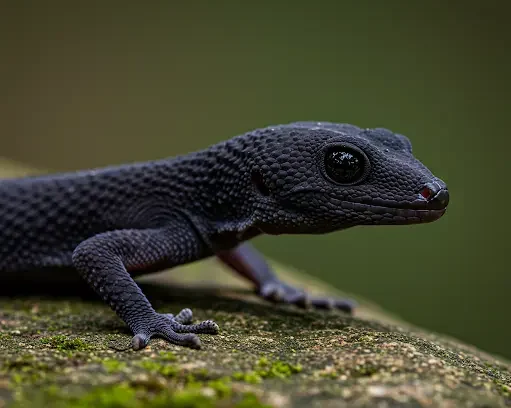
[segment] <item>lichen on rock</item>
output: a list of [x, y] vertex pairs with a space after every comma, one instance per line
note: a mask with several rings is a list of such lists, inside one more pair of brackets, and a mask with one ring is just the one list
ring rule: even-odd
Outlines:
[[[212, 318], [219, 323], [221, 330], [217, 336], [201, 336], [203, 348], [198, 351], [175, 346], [158, 339], [152, 340], [149, 347], [137, 353], [126, 348], [132, 336], [119, 318], [107, 307], [87, 292], [66, 290], [65, 297], [49, 297], [19, 294], [0, 297], [0, 406], [63, 407], [159, 407], [163, 406], [192, 407], [276, 407], [462, 406], [485, 407], [511, 405], [511, 369], [508, 363], [456, 341], [415, 328], [361, 300], [359, 312], [353, 317], [337, 312], [306, 311], [291, 307], [279, 307], [260, 301], [241, 282], [222, 271], [217, 263], [211, 260], [142, 279], [140, 284], [158, 310], [175, 312], [184, 307], [192, 307], [197, 320]], [[282, 275], [314, 290], [340, 295], [326, 286], [276, 265]]]

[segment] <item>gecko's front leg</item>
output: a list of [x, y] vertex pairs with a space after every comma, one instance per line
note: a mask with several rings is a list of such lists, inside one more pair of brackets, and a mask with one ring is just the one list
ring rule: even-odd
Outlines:
[[201, 244], [193, 232], [184, 225], [174, 225], [160, 229], [130, 230], [118, 230], [99, 234], [81, 243], [73, 252], [73, 263], [76, 268], [94, 290], [117, 314], [130, 328], [134, 335], [132, 342], [133, 349], [138, 350], [146, 347], [151, 337], [161, 337], [171, 343], [196, 349], [200, 348], [200, 341], [196, 333], [215, 334], [219, 331], [217, 324], [209, 319], [198, 324], [191, 324], [192, 314], [188, 308], [175, 315], [157, 313], [130, 275], [129, 271], [146, 269], [158, 264], [177, 265], [197, 259], [201, 250]]

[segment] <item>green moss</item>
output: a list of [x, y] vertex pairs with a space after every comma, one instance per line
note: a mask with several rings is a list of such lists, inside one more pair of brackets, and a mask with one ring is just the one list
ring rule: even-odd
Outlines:
[[[61, 393], [57, 387], [48, 387], [43, 394], [38, 396], [37, 401], [42, 406], [49, 406], [55, 408], [84, 408], [88, 407], [103, 408], [162, 408], [166, 407], [185, 408], [213, 408], [217, 406], [233, 406], [241, 408], [272, 408], [267, 405], [262, 404], [256, 396], [250, 393], [242, 393], [234, 396], [227, 378], [205, 383], [194, 383], [177, 390], [173, 386], [156, 393], [143, 387], [123, 383], [107, 387], [99, 387], [78, 395], [68, 395]], [[10, 407], [15, 408], [25, 407], [28, 400], [21, 397]]]
[[176, 355], [174, 353], [166, 351], [160, 351], [159, 354], [159, 359], [165, 361], [176, 361], [177, 359]]
[[499, 381], [494, 381], [494, 382], [497, 387], [497, 391], [503, 396], [507, 398], [511, 398], [511, 384], [509, 385], [507, 385]]
[[261, 357], [257, 363], [255, 372], [262, 378], [287, 378], [294, 374], [298, 373], [302, 371], [302, 366], [298, 364], [299, 365], [294, 365], [289, 363], [278, 360], [271, 362], [265, 357]]
[[159, 374], [171, 378], [178, 376], [186, 382], [192, 384], [201, 381], [205, 381], [211, 378], [207, 369], [203, 368], [197, 369], [192, 372], [187, 372], [187, 370], [183, 370], [178, 366], [173, 364], [169, 364], [168, 361], [174, 361], [178, 358], [172, 353], [164, 352], [160, 352], [159, 355], [162, 361], [152, 360], [144, 360], [137, 363], [138, 366], [154, 374]]
[[206, 368], [202, 368], [195, 370], [192, 372], [187, 374], [186, 379], [186, 383], [191, 383], [201, 381], [205, 381], [210, 380], [211, 376], [209, 372]]
[[288, 378], [292, 375], [302, 371], [302, 365], [295, 365], [278, 360], [271, 362], [265, 357], [261, 357], [257, 362], [253, 370], [246, 372], [235, 372], [232, 377], [236, 380], [246, 382], [252, 384], [257, 384], [261, 383], [263, 379], [270, 378], [277, 378], [284, 379]]
[[23, 368], [28, 366], [32, 366], [34, 364], [35, 360], [34, 356], [30, 354], [22, 354], [24, 355], [19, 355], [9, 360], [7, 360], [3, 361], [1, 365], [2, 369], [9, 370]]
[[320, 371], [316, 373], [323, 378], [338, 379], [340, 375], [337, 371], [330, 371], [326, 372], [324, 371]]
[[[510, 403], [511, 365], [452, 340], [384, 320], [380, 311], [365, 310], [368, 321], [335, 313], [328, 317], [313, 310], [303, 311], [280, 308], [245, 300], [250, 293], [233, 296], [230, 288], [223, 296], [221, 287], [213, 292], [196, 287], [189, 291], [169, 285], [163, 288], [147, 285], [143, 290], [153, 297], [162, 299], [158, 305], [163, 310], [175, 311], [193, 306], [196, 320], [211, 319], [224, 323], [221, 336], [201, 336], [204, 348], [199, 351], [170, 346], [161, 340], [153, 340], [146, 349], [134, 353], [129, 347], [131, 335], [121, 320], [100, 302], [84, 302], [80, 299], [66, 300], [39, 299], [22, 302], [0, 297], [1, 326], [0, 341], [0, 407], [11, 408], [11, 403], [21, 396], [25, 399], [17, 407], [47, 408], [82, 407], [107, 407], [147, 408], [172, 406], [194, 408], [257, 408], [268, 407], [268, 397], [277, 405], [301, 408], [318, 405], [376, 406], [383, 400], [389, 405], [417, 405], [417, 400], [425, 395], [435, 395], [435, 403], [459, 406], [504, 406]], [[57, 331], [50, 334], [48, 326]], [[382, 400], [382, 388], [386, 393]]]
[[253, 393], [248, 393], [243, 396], [242, 400], [238, 402], [235, 406], [235, 408], [272, 408], [272, 406], [261, 402], [259, 400]]
[[218, 397], [224, 398], [226, 397], [230, 397], [232, 394], [232, 390], [231, 379], [228, 377], [222, 377], [222, 378], [215, 380], [210, 381], [207, 383], [207, 387], [213, 389]]
[[250, 372], [237, 372], [233, 373], [233, 379], [251, 384], [258, 384], [262, 382], [262, 378], [260, 375], [253, 371], [248, 371]]
[[213, 408], [214, 406], [215, 396], [206, 394], [202, 390], [200, 385], [189, 386], [182, 390], [178, 391], [171, 395], [165, 394], [161, 394], [154, 402], [153, 406], [164, 407], [170, 406], [177, 408]]
[[[110, 387], [97, 388], [77, 396], [72, 396], [63, 394], [55, 387], [50, 387], [45, 390], [44, 393], [29, 399], [30, 402], [35, 399], [40, 406], [46, 406], [54, 408], [84, 408], [88, 407], [103, 408], [138, 408], [143, 406], [141, 401], [137, 400], [136, 389], [126, 384], [121, 384]], [[14, 408], [21, 408], [26, 406], [27, 402], [25, 398], [21, 397], [11, 406]]]
[[46, 377], [49, 371], [53, 371], [46, 362], [41, 361], [37, 359], [32, 355], [28, 354], [23, 354], [6, 360], [2, 363], [0, 372], [8, 374], [13, 385], [16, 386], [28, 383], [33, 383]]
[[108, 373], [113, 373], [122, 371], [127, 366], [125, 362], [122, 362], [118, 360], [112, 359], [106, 359], [101, 362], [103, 366]]
[[62, 351], [74, 352], [81, 351], [89, 351], [95, 349], [91, 345], [79, 338], [75, 338], [71, 339], [64, 335], [55, 335], [57, 336], [45, 337], [40, 339], [41, 343], [55, 349]]
[[157, 373], [162, 375], [166, 377], [175, 377], [179, 373], [179, 369], [176, 365], [165, 364], [151, 360], [144, 360], [139, 363], [139, 366], [148, 371], [153, 373]]
[[125, 384], [120, 384], [107, 389], [100, 388], [92, 391], [75, 400], [71, 399], [67, 406], [71, 408], [94, 407], [101, 408], [112, 407], [135, 408], [140, 405], [136, 398], [136, 390], [133, 388]]

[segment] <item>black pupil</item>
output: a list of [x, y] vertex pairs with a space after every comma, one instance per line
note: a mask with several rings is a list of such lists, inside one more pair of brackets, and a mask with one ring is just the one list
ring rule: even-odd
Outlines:
[[340, 183], [350, 183], [355, 181], [362, 175], [363, 169], [363, 158], [361, 158], [359, 153], [351, 151], [347, 149], [332, 151], [326, 154], [325, 162], [326, 172], [332, 179]]

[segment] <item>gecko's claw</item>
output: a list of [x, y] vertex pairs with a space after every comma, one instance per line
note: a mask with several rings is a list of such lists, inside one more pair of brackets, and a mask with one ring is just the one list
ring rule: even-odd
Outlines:
[[201, 346], [200, 338], [195, 334], [217, 334], [219, 330], [218, 324], [211, 320], [207, 320], [197, 324], [190, 324], [193, 315], [190, 309], [184, 309], [175, 316], [171, 314], [158, 314], [145, 325], [147, 326], [138, 330], [132, 340], [132, 346], [133, 350], [139, 350], [145, 348], [152, 337], [159, 337], [173, 344], [199, 350]]
[[347, 313], [352, 313], [355, 306], [354, 302], [350, 300], [330, 298], [311, 298], [307, 292], [301, 289], [289, 285], [280, 281], [272, 281], [262, 285], [259, 291], [259, 295], [266, 300], [278, 303], [292, 304], [301, 308], [307, 308], [311, 307], [319, 309], [326, 309], [330, 310], [335, 309], [341, 310]]

